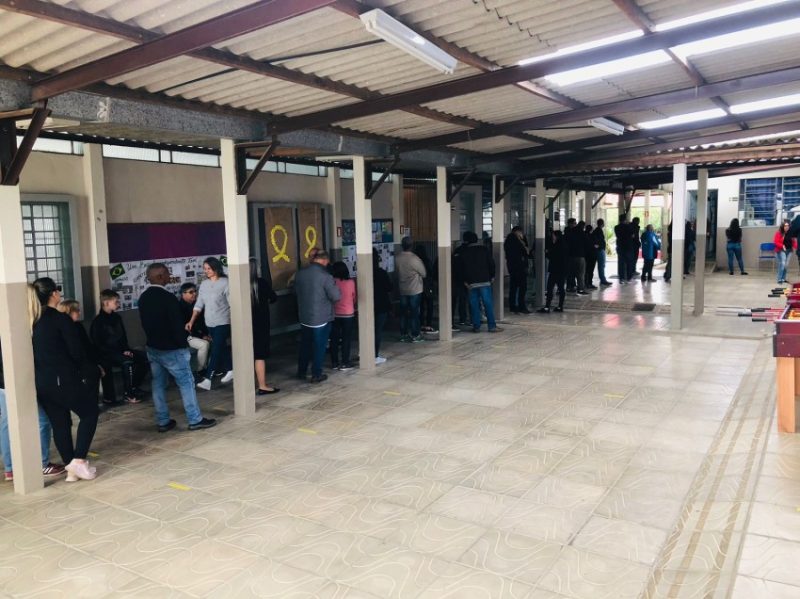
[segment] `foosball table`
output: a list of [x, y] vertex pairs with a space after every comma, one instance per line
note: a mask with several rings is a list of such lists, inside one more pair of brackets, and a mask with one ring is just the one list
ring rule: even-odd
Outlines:
[[800, 389], [800, 283], [796, 283], [786, 290], [787, 303], [785, 307], [775, 319], [775, 330], [773, 334], [773, 354], [777, 361], [777, 409], [778, 431], [783, 432], [795, 432], [796, 428], [795, 409], [795, 399]]

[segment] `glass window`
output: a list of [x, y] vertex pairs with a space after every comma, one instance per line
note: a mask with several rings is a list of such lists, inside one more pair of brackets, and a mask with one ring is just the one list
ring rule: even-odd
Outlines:
[[22, 213], [27, 273], [29, 282], [44, 276], [53, 278], [57, 284], [62, 285], [64, 297], [75, 298], [74, 267], [72, 260], [72, 253], [69, 216], [69, 205], [65, 202], [54, 202], [52, 203], [22, 203]]
[[[188, 152], [172, 151], [171, 154], [173, 163], [190, 165], [214, 167], [219, 167], [219, 156], [214, 155]], [[251, 168], [255, 167], [254, 163]]]
[[315, 176], [319, 176], [319, 168], [315, 165], [298, 164], [290, 163], [285, 164], [287, 174], [295, 174]]
[[159, 162], [159, 150], [155, 149], [131, 147], [115, 145], [103, 144], [103, 157], [146, 161]]

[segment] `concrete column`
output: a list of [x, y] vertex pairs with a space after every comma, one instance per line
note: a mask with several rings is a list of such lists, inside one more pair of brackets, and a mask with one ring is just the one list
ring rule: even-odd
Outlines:
[[[618, 203], [618, 214], [621, 215], [626, 214], [625, 198], [625, 194], [624, 192], [617, 195], [618, 200], [617, 205]], [[630, 219], [627, 220], [630, 221]], [[616, 223], [613, 224], [616, 225]]]
[[504, 190], [504, 184], [502, 180], [497, 184], [498, 175], [494, 175], [492, 179], [492, 231], [493, 253], [495, 264], [496, 274], [493, 286], [493, 297], [495, 317], [498, 321], [504, 319], [504, 288], [505, 266], [503, 245], [505, 232], [504, 211], [505, 198], [497, 203], [498, 194], [502, 194]]
[[223, 207], [225, 227], [229, 283], [229, 301], [231, 309], [231, 319], [232, 337], [231, 341], [234, 373], [234, 410], [236, 415], [254, 415], [256, 410], [254, 376], [253, 330], [251, 307], [251, 291], [249, 271], [249, 258], [247, 196], [238, 194], [234, 141], [228, 139], [221, 139], [221, 164]]
[[328, 167], [326, 183], [326, 192], [330, 217], [329, 237], [330, 241], [329, 246], [332, 261], [337, 261], [342, 259], [342, 238], [339, 234], [342, 224], [342, 203], [341, 188], [340, 167], [336, 166]]
[[401, 231], [401, 227], [405, 226], [404, 198], [403, 185], [403, 176], [395, 173], [391, 192], [392, 206], [393, 231], [394, 243], [395, 246], [394, 251], [399, 253], [402, 236]]
[[443, 341], [452, 341], [452, 267], [451, 263], [452, 249], [452, 219], [451, 205], [447, 201], [448, 196], [446, 167], [437, 166], [437, 229], [439, 306], [439, 338]]
[[544, 179], [536, 179], [534, 211], [536, 215], [535, 225], [534, 250], [534, 257], [536, 277], [535, 284], [535, 307], [542, 307], [545, 303], [546, 265], [545, 254], [545, 208], [547, 204], [546, 189]]
[[678, 330], [682, 329], [684, 244], [685, 234], [686, 200], [686, 184], [687, 170], [686, 163], [673, 165], [673, 174], [672, 228], [671, 299], [671, 317], [670, 326], [671, 330]]
[[696, 243], [694, 305], [694, 315], [698, 316], [704, 313], [704, 280], [705, 270], [707, 229], [706, 228], [707, 213], [708, 185], [708, 169], [698, 169], [698, 176], [697, 202], [696, 219]]
[[651, 218], [650, 214], [651, 206], [651, 190], [646, 190], [644, 197], [644, 217], [643, 228], [646, 228], [647, 225], [650, 224]]
[[31, 493], [43, 487], [41, 452], [38, 430], [38, 411], [35, 386], [32, 346], [27, 307], [27, 278], [22, 228], [20, 191], [18, 186], [0, 186], [0, 337], [4, 369], [5, 389], [14, 477], [14, 491], [19, 494]]
[[596, 192], [584, 192], [583, 219], [586, 224], [593, 224], [593, 210], [592, 206], [598, 195]]
[[374, 296], [372, 244], [372, 210], [371, 201], [366, 198], [365, 186], [366, 176], [365, 160], [363, 156], [353, 156], [355, 225], [356, 231], [357, 278], [359, 343], [360, 369], [364, 371], [373, 370], [375, 366], [374, 327]]
[[84, 227], [88, 234], [89, 244], [89, 263], [81, 266], [81, 278], [84, 290], [83, 307], [84, 319], [98, 312], [99, 293], [110, 286], [107, 218], [102, 146], [98, 144], [85, 144], [82, 160], [84, 187], [87, 198]]

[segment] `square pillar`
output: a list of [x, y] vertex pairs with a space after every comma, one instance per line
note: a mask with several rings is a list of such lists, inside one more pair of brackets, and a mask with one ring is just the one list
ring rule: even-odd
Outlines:
[[254, 362], [248, 232], [247, 196], [238, 194], [235, 147], [233, 140], [221, 138], [221, 162], [223, 209], [224, 214], [229, 283], [229, 301], [231, 310], [232, 350], [234, 377], [234, 411], [236, 415], [254, 415], [256, 410], [254, 375]]
[[364, 156], [353, 156], [354, 208], [355, 212], [357, 275], [358, 315], [359, 364], [361, 371], [370, 371], [375, 369], [374, 313], [373, 254], [372, 237], [372, 209], [371, 200], [366, 198], [366, 168]]
[[22, 227], [20, 190], [18, 186], [0, 186], [0, 337], [4, 370], [5, 390], [14, 477], [14, 492], [20, 494], [27, 494], [43, 488], [41, 453], [38, 429], [38, 410], [34, 378], [34, 368], [31, 335], [29, 325], [27, 303], [27, 279]]
[[493, 298], [496, 321], [504, 319], [504, 284], [505, 266], [504, 257], [505, 211], [504, 207], [505, 199], [497, 201], [498, 195], [504, 192], [504, 183], [501, 179], [498, 186], [498, 176], [494, 175], [492, 179], [492, 247], [496, 273], [493, 285]]
[[707, 225], [708, 183], [708, 169], [698, 169], [697, 205], [696, 216], [696, 241], [694, 305], [694, 315], [698, 316], [704, 313], [704, 284], [706, 253]]
[[452, 217], [451, 206], [448, 202], [447, 175], [446, 167], [438, 166], [436, 170], [437, 176], [437, 230], [439, 305], [439, 338], [443, 341], [451, 341], [453, 336], [452, 329], [452, 266], [451, 260], [452, 256]]
[[582, 220], [587, 224], [592, 224], [592, 215], [593, 211], [592, 207], [594, 202], [597, 198], [598, 193], [594, 192], [584, 192], [583, 209], [583, 216]]
[[682, 329], [684, 244], [685, 234], [686, 200], [686, 184], [687, 170], [686, 163], [674, 165], [673, 170], [672, 232], [671, 246], [672, 250], [671, 261], [671, 315], [670, 326], [671, 330], [678, 330]]
[[339, 233], [342, 223], [342, 205], [341, 184], [340, 167], [336, 166], [330, 166], [327, 171], [326, 187], [327, 203], [330, 216], [329, 220], [330, 224], [329, 231], [330, 246], [329, 249], [332, 261], [337, 261], [342, 259], [342, 238]]
[[543, 307], [545, 303], [545, 289], [547, 273], [546, 271], [545, 240], [546, 231], [545, 224], [545, 209], [547, 205], [546, 189], [544, 179], [536, 179], [534, 208], [536, 216], [535, 220], [534, 255], [534, 267], [536, 275], [535, 282], [535, 308]]
[[87, 202], [83, 226], [88, 233], [89, 245], [89, 263], [81, 266], [81, 279], [88, 292], [83, 298], [83, 310], [84, 318], [98, 312], [99, 293], [110, 285], [108, 237], [105, 187], [102, 146], [98, 144], [85, 144], [82, 162], [84, 186]]
[[644, 229], [650, 223], [651, 197], [651, 190], [646, 190], [644, 197], [644, 205], [645, 203], [644, 210]]

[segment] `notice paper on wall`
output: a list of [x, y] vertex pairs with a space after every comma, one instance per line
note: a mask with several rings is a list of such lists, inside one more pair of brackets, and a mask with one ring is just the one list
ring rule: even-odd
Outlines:
[[[170, 271], [170, 281], [165, 287], [177, 296], [181, 285], [187, 282], [191, 282], [197, 285], [205, 278], [202, 266], [208, 255], [140, 261], [122, 262], [111, 266], [110, 271], [112, 283], [111, 287], [120, 294], [121, 310], [138, 309], [138, 299], [147, 287], [146, 274], [147, 267], [154, 262], [160, 262], [166, 265]], [[218, 256], [224, 265], [227, 265], [227, 256]]]

